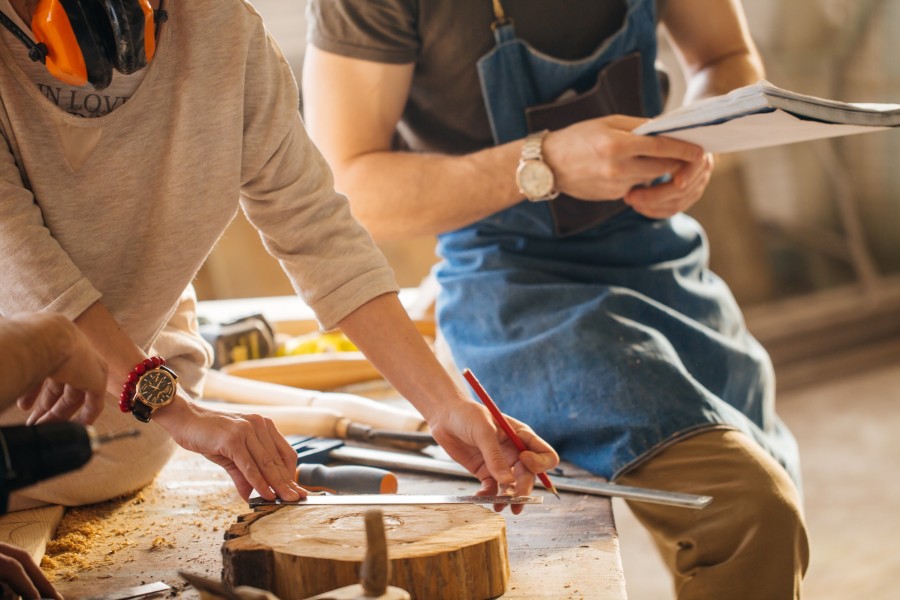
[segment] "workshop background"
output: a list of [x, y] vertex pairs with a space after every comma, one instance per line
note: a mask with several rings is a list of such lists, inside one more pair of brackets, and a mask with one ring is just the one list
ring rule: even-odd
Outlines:
[[[856, 597], [895, 598], [900, 570], [900, 516], [900, 480], [896, 458], [900, 450], [900, 362], [900, 170], [894, 166], [900, 153], [900, 130], [720, 156], [708, 193], [691, 212], [708, 228], [714, 270], [728, 282], [745, 311], [749, 328], [771, 352], [778, 376], [780, 412], [798, 438], [801, 450], [805, 501], [812, 548], [811, 563], [803, 595], [821, 600]], [[766, 62], [770, 82], [793, 91], [848, 101], [900, 103], [900, 0], [755, 0], [744, 3], [751, 30]], [[256, 232], [239, 216], [195, 280], [200, 300], [293, 294], [278, 264], [264, 252]], [[668, 579], [648, 537], [618, 499], [614, 503], [629, 597], [633, 600], [673, 598]], [[299, 77], [305, 43], [305, 1], [252, 0]], [[417, 286], [434, 263], [433, 238], [381, 245], [404, 288]], [[674, 80], [672, 102], [677, 104], [682, 88], [676, 61], [663, 40], [662, 58]]]

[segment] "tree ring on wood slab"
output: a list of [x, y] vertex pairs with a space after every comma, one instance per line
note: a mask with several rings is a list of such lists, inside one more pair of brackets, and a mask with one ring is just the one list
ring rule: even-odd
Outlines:
[[[282, 506], [247, 516], [227, 533], [223, 551], [224, 580], [231, 586], [248, 585], [271, 591], [282, 600], [298, 600], [360, 582], [359, 570], [366, 551], [365, 506]], [[509, 568], [505, 518], [485, 507], [469, 504], [382, 506], [391, 573], [389, 584], [408, 591], [415, 600], [484, 600], [503, 595], [509, 579]]]

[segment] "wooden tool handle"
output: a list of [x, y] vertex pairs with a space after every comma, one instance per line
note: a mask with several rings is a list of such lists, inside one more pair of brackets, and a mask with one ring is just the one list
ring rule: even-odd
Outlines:
[[229, 364], [222, 367], [223, 372], [247, 378], [277, 383], [290, 386], [310, 389], [327, 390], [346, 385], [379, 379], [381, 375], [361, 352], [337, 352], [324, 354], [306, 354], [242, 361]]
[[[245, 404], [268, 406], [311, 407], [333, 410], [351, 421], [368, 424], [374, 428], [398, 431], [422, 431], [428, 428], [424, 418], [414, 412], [397, 408], [369, 399], [349, 394], [323, 392], [303, 389], [240, 377], [214, 370], [210, 370], [207, 375], [204, 391], [204, 398], [216, 399]], [[328, 437], [335, 437], [335, 433], [328, 433]]]
[[334, 410], [311, 407], [269, 406], [254, 404], [240, 404], [228, 402], [216, 402], [199, 400], [195, 403], [202, 407], [218, 411], [257, 414], [270, 418], [282, 435], [295, 435], [325, 437], [336, 437], [335, 433], [338, 429], [338, 423], [346, 420], [341, 414]]
[[390, 577], [390, 563], [388, 559], [386, 537], [383, 519], [382, 511], [378, 509], [370, 509], [365, 514], [365, 519], [367, 546], [365, 557], [361, 566], [361, 583], [366, 596], [379, 597], [385, 593]]

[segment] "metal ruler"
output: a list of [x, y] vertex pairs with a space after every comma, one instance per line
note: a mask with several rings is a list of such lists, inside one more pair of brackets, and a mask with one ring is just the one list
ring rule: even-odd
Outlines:
[[[329, 455], [331, 459], [376, 467], [470, 478], [474, 477], [470, 472], [456, 462], [408, 453], [344, 445], [331, 451]], [[621, 485], [605, 482], [561, 476], [557, 475], [554, 479], [554, 484], [558, 491], [564, 491], [611, 497], [619, 497], [629, 500], [699, 509], [706, 507], [714, 498], [707, 495], [698, 495]]]
[[454, 495], [378, 494], [352, 494], [342, 495], [320, 494], [311, 494], [305, 498], [297, 501], [267, 500], [258, 495], [253, 495], [248, 499], [251, 507], [271, 505], [293, 505], [300, 506], [323, 505], [422, 505], [445, 504], [539, 504], [543, 503], [543, 496], [488, 496]]

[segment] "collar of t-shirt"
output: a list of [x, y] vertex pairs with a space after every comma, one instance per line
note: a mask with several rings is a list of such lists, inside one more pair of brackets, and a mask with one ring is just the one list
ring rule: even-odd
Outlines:
[[[16, 62], [47, 101], [72, 114], [84, 117], [98, 117], [108, 114], [125, 103], [135, 92], [144, 78], [146, 70], [142, 69], [130, 75], [124, 75], [114, 70], [110, 85], [102, 91], [95, 90], [89, 86], [77, 87], [66, 84], [53, 77], [42, 63], [33, 61], [28, 57], [28, 49], [4, 27], [0, 26], [5, 44], [10, 50]], [[31, 28], [23, 22], [8, 0], [0, 0], [0, 10], [31, 36]]]

